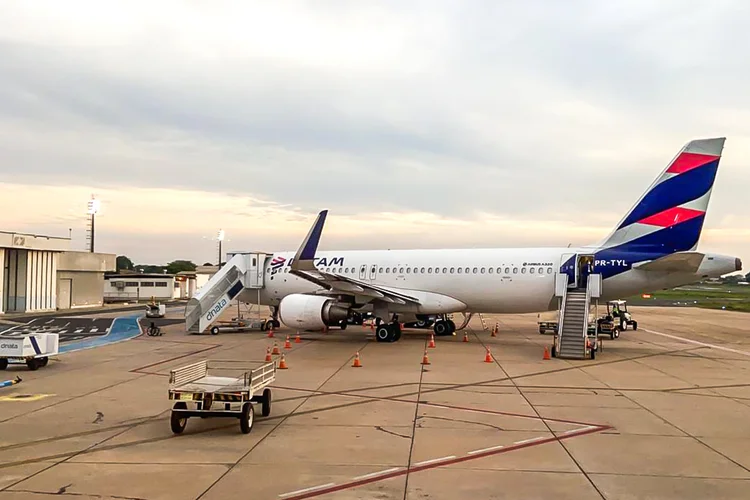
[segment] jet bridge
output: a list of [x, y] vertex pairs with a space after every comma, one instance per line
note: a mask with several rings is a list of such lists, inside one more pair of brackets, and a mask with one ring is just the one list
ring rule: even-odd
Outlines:
[[264, 276], [265, 260], [272, 255], [264, 252], [235, 253], [206, 284], [200, 288], [188, 302], [185, 311], [186, 330], [190, 333], [202, 333], [227, 309], [231, 302], [235, 298], [245, 289], [255, 289], [259, 291], [264, 287]]

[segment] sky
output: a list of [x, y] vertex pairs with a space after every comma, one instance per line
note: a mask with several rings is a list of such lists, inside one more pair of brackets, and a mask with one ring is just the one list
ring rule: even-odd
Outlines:
[[750, 45], [750, 4], [742, 0], [512, 1], [211, 1], [0, 1], [0, 230], [72, 237], [72, 248], [84, 249], [87, 201], [95, 194], [103, 206], [96, 222], [96, 251], [128, 255], [134, 262], [161, 264], [177, 259], [216, 263], [218, 229], [225, 230], [224, 250], [296, 250], [321, 208], [330, 210], [320, 249], [558, 246], [594, 243], [606, 236], [685, 143], [694, 138], [728, 137], [698, 249], [738, 256], [750, 263], [750, 170], [750, 68], [744, 55]]

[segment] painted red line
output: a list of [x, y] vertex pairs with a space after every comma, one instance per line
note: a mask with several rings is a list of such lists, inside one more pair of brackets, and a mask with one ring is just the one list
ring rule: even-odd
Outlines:
[[[437, 407], [472, 412], [532, 419], [560, 423], [564, 423], [587, 426], [598, 426], [599, 424], [554, 418], [550, 417], [540, 417], [537, 415], [532, 415], [490, 410], [476, 408], [456, 406], [438, 403], [419, 402], [419, 405]], [[327, 394], [364, 399], [375, 401], [386, 401], [413, 404], [417, 404], [417, 401], [395, 398], [371, 396], [356, 394], [329, 393], [330, 392], [280, 386], [274, 386], [274, 388], [301, 392], [305, 392], [321, 394]]]
[[284, 496], [284, 500], [301, 500], [349, 489], [368, 484], [422, 471], [500, 454], [507, 452], [571, 438], [611, 429], [612, 426], [598, 425], [575, 432], [524, 443], [510, 445], [504, 448], [459, 457], [400, 470], [368, 478], [352, 481], [294, 496]]

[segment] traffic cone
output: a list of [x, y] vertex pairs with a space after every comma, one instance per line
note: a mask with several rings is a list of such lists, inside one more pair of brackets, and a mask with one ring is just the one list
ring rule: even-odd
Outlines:
[[497, 331], [498, 331], [498, 327], [496, 324], [495, 328], [494, 326], [491, 333], [491, 337], [496, 337]]
[[375, 330], [374, 321], [371, 321], [370, 324], [370, 330], [373, 331]]
[[272, 354], [276, 355], [280, 354], [279, 348], [276, 342], [274, 342], [274, 344]]
[[300, 336], [299, 331], [297, 331], [295, 339], [295, 343], [301, 343], [301, 339]]
[[279, 364], [277, 368], [280, 369], [288, 369], [288, 367], [286, 363], [284, 354], [281, 354], [281, 358]]
[[551, 359], [550, 356], [549, 348], [545, 345], [544, 351], [543, 360], [549, 360]]
[[289, 335], [286, 336], [285, 346], [284, 344], [285, 349], [289, 349], [292, 347], [291, 344]]
[[484, 362], [487, 363], [493, 363], [492, 355], [491, 355], [489, 347], [486, 347], [486, 354]]
[[360, 360], [359, 352], [356, 352], [354, 360], [352, 367], [362, 367]]
[[271, 326], [268, 333], [268, 338], [273, 338], [274, 336], [273, 325], [271, 325]]
[[429, 359], [428, 358], [427, 350], [424, 351], [423, 359], [421, 363], [423, 365], [429, 365], [430, 363]]
[[428, 345], [428, 348], [434, 348], [436, 347], [434, 338], [434, 334], [431, 334], [430, 341]]
[[466, 331], [464, 334], [463, 342], [469, 342], [468, 334]]
[[267, 347], [267, 348], [265, 360], [267, 362], [273, 361], [272, 360], [271, 350], [270, 347]]

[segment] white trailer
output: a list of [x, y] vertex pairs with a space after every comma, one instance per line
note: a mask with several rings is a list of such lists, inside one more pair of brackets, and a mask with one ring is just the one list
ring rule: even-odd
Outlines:
[[[169, 386], [169, 400], [174, 402], [172, 409], [170, 422], [173, 433], [179, 434], [184, 431], [189, 417], [231, 417], [239, 419], [241, 431], [246, 434], [251, 431], [254, 419], [253, 402], [262, 403], [262, 416], [270, 416], [271, 404], [271, 390], [267, 387], [275, 380], [276, 368], [275, 362], [266, 363], [254, 369], [230, 364], [238, 362], [224, 361], [203, 361], [199, 362], [170, 371]], [[245, 370], [240, 377], [226, 377], [209, 375], [209, 370]], [[257, 394], [262, 390], [262, 395]]]
[[15, 360], [24, 361], [29, 369], [33, 371], [48, 364], [48, 357], [58, 354], [59, 350], [59, 335], [55, 333], [29, 333], [31, 334], [11, 335], [0, 336], [0, 370], [5, 370], [9, 364], [9, 360]]

